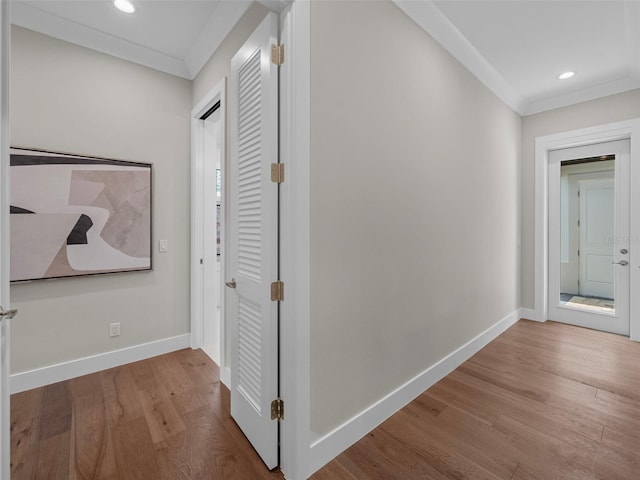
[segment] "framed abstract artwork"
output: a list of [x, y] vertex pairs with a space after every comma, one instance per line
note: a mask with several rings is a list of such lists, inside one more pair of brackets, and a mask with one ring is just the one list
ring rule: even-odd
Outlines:
[[17, 148], [11, 148], [10, 156], [11, 192], [10, 196], [11, 256], [10, 278], [12, 282], [142, 270], [151, 270], [152, 164], [89, 157]]

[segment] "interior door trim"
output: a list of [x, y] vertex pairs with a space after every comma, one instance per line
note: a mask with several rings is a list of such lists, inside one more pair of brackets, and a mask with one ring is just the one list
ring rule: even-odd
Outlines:
[[[548, 154], [550, 150], [624, 139], [631, 139], [630, 159], [631, 203], [630, 238], [640, 238], [640, 118], [629, 120], [539, 137], [535, 139], [534, 193], [534, 305], [532, 319], [545, 322], [548, 318], [548, 167]], [[630, 339], [640, 342], [640, 302], [632, 298], [630, 308]], [[640, 254], [631, 252], [630, 259], [630, 291], [640, 291]]]

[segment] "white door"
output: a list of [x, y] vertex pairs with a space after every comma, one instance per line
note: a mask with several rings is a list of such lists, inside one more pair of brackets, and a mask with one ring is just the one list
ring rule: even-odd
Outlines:
[[230, 76], [231, 142], [231, 159], [229, 184], [230, 217], [227, 223], [230, 229], [229, 262], [229, 278], [227, 285], [234, 289], [230, 299], [228, 317], [231, 334], [231, 414], [268, 467], [272, 469], [278, 465], [278, 422], [271, 419], [271, 404], [278, 396], [278, 302], [271, 300], [271, 284], [278, 280], [278, 185], [271, 182], [271, 163], [278, 163], [278, 67], [271, 62], [271, 44], [277, 44], [277, 16], [270, 13], [232, 59]]
[[[630, 143], [628, 139], [585, 146], [549, 151], [549, 278], [548, 305], [549, 319], [629, 336], [630, 282], [629, 262], [631, 251], [629, 223], [630, 201], [629, 167], [630, 155]], [[562, 215], [561, 174], [564, 167], [571, 165], [614, 161], [614, 179], [580, 180], [580, 225], [562, 225], [567, 217]], [[579, 235], [578, 249], [580, 253], [580, 295], [568, 295], [561, 292], [562, 231]], [[569, 245], [574, 245], [574, 241], [564, 241]]]
[[[9, 7], [11, 2], [1, 1], [0, 6], [0, 174], [0, 305], [9, 308], [9, 202], [9, 113], [8, 109], [9, 87], [10, 15]], [[4, 310], [0, 308], [0, 355], [0, 480], [10, 480], [10, 416], [9, 412], [10, 402], [9, 365], [10, 319], [11, 313], [5, 314]]]
[[579, 251], [580, 276], [579, 291], [581, 296], [588, 296], [609, 299], [614, 298], [614, 231], [615, 196], [614, 179], [603, 179], [601, 180], [583, 180], [578, 182], [579, 186]]

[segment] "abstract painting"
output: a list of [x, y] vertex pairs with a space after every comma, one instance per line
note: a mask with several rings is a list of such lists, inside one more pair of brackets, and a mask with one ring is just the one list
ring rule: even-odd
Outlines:
[[151, 198], [152, 178], [150, 164], [88, 157], [24, 149], [12, 148], [10, 153], [11, 195], [10, 205], [11, 237], [11, 282], [151, 269]]

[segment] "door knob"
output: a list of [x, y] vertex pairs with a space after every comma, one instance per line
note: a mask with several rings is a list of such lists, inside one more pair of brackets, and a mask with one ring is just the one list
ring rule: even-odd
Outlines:
[[232, 278], [230, 282], [226, 282], [226, 285], [227, 287], [235, 289], [236, 287], [236, 282], [234, 278]]
[[622, 260], [618, 262], [612, 262], [612, 264], [615, 264], [623, 266], [626, 266], [630, 263], [626, 260]]
[[1, 305], [0, 307], [0, 318], [4, 318], [11, 319], [15, 317], [17, 313], [17, 309], [15, 309], [5, 310]]

